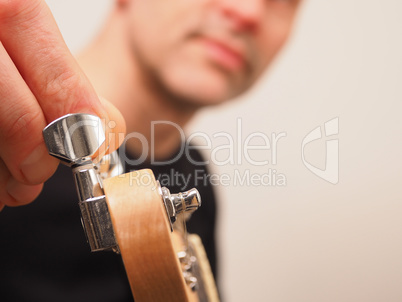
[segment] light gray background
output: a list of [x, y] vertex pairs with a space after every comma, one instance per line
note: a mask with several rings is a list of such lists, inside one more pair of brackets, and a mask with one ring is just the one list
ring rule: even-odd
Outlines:
[[[256, 167], [246, 163], [211, 167], [215, 173], [233, 175], [236, 170], [262, 174], [273, 168], [287, 177], [286, 187], [265, 186], [219, 187], [219, 212], [220, 284], [226, 301], [319, 302], [328, 301], [377, 301], [402, 302], [402, 123], [401, 119], [402, 79], [402, 2], [398, 0], [306, 0], [292, 39], [278, 60], [253, 91], [243, 98], [218, 108], [202, 111], [187, 129], [188, 134], [201, 130], [211, 137], [219, 131], [225, 131], [236, 136], [236, 122], [238, 117], [242, 118], [243, 140], [248, 134], [259, 131], [270, 135], [274, 132], [286, 132], [287, 136], [278, 143], [278, 164]], [[78, 51], [98, 29], [112, 4], [112, 0], [47, 0], [67, 42], [74, 52]], [[307, 133], [335, 117], [339, 118], [339, 168], [339, 183], [334, 185], [318, 178], [303, 165], [301, 158], [301, 142]], [[306, 146], [306, 159], [323, 170], [325, 163], [325, 137]], [[254, 160], [269, 159], [270, 151], [251, 151]], [[213, 139], [214, 147], [225, 144], [225, 139]]]

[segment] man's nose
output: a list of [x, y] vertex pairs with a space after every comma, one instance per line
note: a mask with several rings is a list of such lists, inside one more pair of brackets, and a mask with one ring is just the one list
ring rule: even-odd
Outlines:
[[266, 1], [262, 0], [214, 0], [225, 17], [228, 18], [233, 25], [234, 29], [240, 31], [248, 31], [252, 32], [256, 31], [260, 27], [263, 20], [265, 9], [264, 4], [265, 6]]

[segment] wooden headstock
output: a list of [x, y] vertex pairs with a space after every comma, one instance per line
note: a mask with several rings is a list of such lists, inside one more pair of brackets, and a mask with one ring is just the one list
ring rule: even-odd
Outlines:
[[[50, 154], [60, 159], [66, 164], [72, 167], [80, 202], [83, 224], [92, 251], [111, 250], [121, 253], [135, 301], [139, 302], [158, 301], [192, 302], [201, 301], [216, 302], [218, 298], [211, 271], [199, 238], [193, 236], [187, 241], [179, 233], [171, 230], [177, 213], [195, 209], [199, 206], [193, 201], [200, 197], [192, 198], [188, 193], [173, 195], [165, 188], [160, 188], [151, 170], [141, 170], [104, 179], [109, 173], [92, 162], [92, 156], [103, 143], [102, 137], [98, 135], [103, 132], [97, 117], [85, 114], [76, 114], [63, 117], [53, 122], [44, 129], [44, 136]], [[189, 241], [191, 246], [186, 252], [193, 251], [196, 256], [192, 256], [193, 265], [197, 268], [189, 280], [188, 275], [189, 271], [188, 262], [184, 271], [178, 256]], [[198, 291], [187, 283], [195, 278], [199, 284]], [[187, 198], [182, 197], [186, 194]]]
[[104, 181], [104, 189], [118, 245], [123, 259], [127, 274], [134, 297], [136, 301], [198, 301], [196, 294], [189, 289], [183, 277], [180, 263], [174, 245], [174, 235], [172, 235], [164, 206], [158, 190], [158, 185], [151, 170], [135, 171], [135, 179], [149, 179], [148, 184], [133, 182], [129, 174], [108, 179]]

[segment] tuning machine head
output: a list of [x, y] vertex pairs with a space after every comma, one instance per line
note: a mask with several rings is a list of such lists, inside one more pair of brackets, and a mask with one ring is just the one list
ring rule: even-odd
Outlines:
[[197, 189], [193, 188], [185, 192], [182, 192], [175, 194], [170, 193], [170, 190], [165, 187], [159, 187], [159, 191], [162, 197], [166, 210], [171, 227], [173, 231], [173, 224], [177, 219], [177, 215], [183, 212], [190, 214], [196, 210], [201, 206], [201, 198], [199, 193]]
[[100, 163], [94, 163], [93, 158], [105, 141], [105, 135], [100, 118], [96, 116], [88, 114], [69, 114], [50, 123], [43, 131], [44, 138], [49, 154], [59, 159], [65, 164], [71, 167], [79, 199], [79, 205], [81, 212], [82, 223], [90, 246], [92, 251], [105, 250], [113, 249], [118, 252], [118, 247], [112, 225], [108, 208], [106, 202], [106, 198], [104, 194], [102, 180], [108, 177], [117, 175], [117, 173], [122, 172], [121, 164], [116, 153], [102, 158]]
[[97, 152], [105, 140], [105, 133], [102, 126], [100, 118], [96, 116], [88, 114], [68, 114], [50, 123], [43, 131], [44, 138], [49, 154], [59, 159], [65, 164], [71, 166], [82, 165], [90, 161]]

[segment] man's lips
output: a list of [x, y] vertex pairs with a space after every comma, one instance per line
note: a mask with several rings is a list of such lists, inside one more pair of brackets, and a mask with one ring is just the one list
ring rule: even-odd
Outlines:
[[240, 48], [236, 48], [228, 43], [213, 38], [207, 37], [202, 37], [201, 40], [207, 55], [211, 60], [225, 68], [231, 71], [236, 71], [243, 68], [245, 64], [245, 59], [244, 52]]

